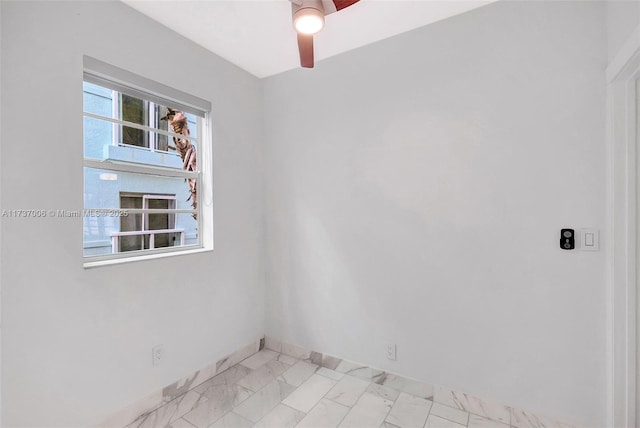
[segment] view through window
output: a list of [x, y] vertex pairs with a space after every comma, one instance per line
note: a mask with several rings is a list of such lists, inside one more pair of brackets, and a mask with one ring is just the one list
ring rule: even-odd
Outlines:
[[198, 199], [198, 186], [202, 178], [202, 161], [200, 157], [202, 126], [206, 112], [185, 105], [179, 101], [148, 93], [85, 72], [83, 87], [84, 115], [84, 257], [99, 258], [124, 257], [135, 254], [182, 249], [201, 245], [201, 209]]

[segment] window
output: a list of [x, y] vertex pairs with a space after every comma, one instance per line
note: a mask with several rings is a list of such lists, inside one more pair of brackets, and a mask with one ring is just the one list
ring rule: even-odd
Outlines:
[[[112, 239], [113, 252], [120, 252], [169, 247], [179, 245], [184, 245], [184, 229], [176, 228], [175, 214], [171, 214], [167, 213], [141, 213], [120, 217], [120, 232], [113, 234]], [[120, 207], [124, 209], [145, 209], [166, 210], [175, 209], [176, 200], [175, 195], [149, 195], [120, 193]]]
[[210, 106], [208, 102], [85, 56], [84, 61], [85, 69], [83, 86], [84, 124], [84, 244], [85, 267], [107, 261], [146, 258], [154, 255], [212, 248], [210, 144], [206, 139]]

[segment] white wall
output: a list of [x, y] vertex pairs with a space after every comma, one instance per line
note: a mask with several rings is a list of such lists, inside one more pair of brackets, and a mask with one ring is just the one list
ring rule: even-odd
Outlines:
[[[267, 333], [310, 348], [593, 427], [605, 426], [605, 252], [562, 251], [558, 247], [560, 228], [605, 227], [606, 177], [604, 71], [607, 59], [604, 2], [499, 2], [319, 63], [313, 71], [295, 70], [265, 80], [265, 127], [267, 146]], [[398, 362], [385, 360], [386, 342], [398, 343]]]
[[607, 0], [606, 3], [608, 60], [610, 62], [620, 50], [631, 35], [640, 23], [640, 1], [634, 0]]
[[[83, 53], [213, 102], [215, 252], [85, 270], [82, 266], [82, 219], [2, 219], [2, 354], [3, 426], [88, 426], [178, 379], [213, 362], [262, 335], [264, 320], [263, 212], [261, 175], [262, 145], [261, 83], [255, 78], [118, 2], [2, 2], [1, 40], [2, 64], [2, 124], [12, 124], [2, 128], [2, 209], [82, 209], [82, 57]], [[166, 361], [158, 367], [151, 366], [151, 346], [158, 344], [166, 346]]]

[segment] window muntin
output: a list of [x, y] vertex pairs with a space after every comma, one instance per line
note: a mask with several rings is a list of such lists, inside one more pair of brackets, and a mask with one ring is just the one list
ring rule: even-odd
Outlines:
[[[139, 90], [132, 91], [134, 95], [125, 90], [121, 91], [94, 83], [92, 78], [85, 75], [83, 90], [84, 100], [85, 207], [84, 226], [84, 257], [113, 258], [160, 251], [174, 251], [202, 246], [202, 240], [198, 232], [201, 228], [201, 207], [191, 207], [188, 179], [201, 183], [202, 173], [199, 137], [204, 117], [184, 110], [190, 135], [175, 135], [167, 120], [161, 120], [166, 115], [168, 102], [159, 102], [157, 95], [141, 96]], [[174, 149], [174, 138], [188, 139], [195, 149], [197, 156], [197, 171], [191, 172], [182, 170], [183, 162]]]

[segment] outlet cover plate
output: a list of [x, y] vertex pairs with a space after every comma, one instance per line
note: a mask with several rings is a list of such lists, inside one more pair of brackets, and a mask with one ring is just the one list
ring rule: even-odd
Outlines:
[[390, 360], [397, 360], [397, 345], [395, 344], [388, 344], [387, 347], [387, 358]]
[[162, 345], [157, 345], [152, 348], [152, 364], [155, 366], [160, 364], [164, 358], [164, 346]]

